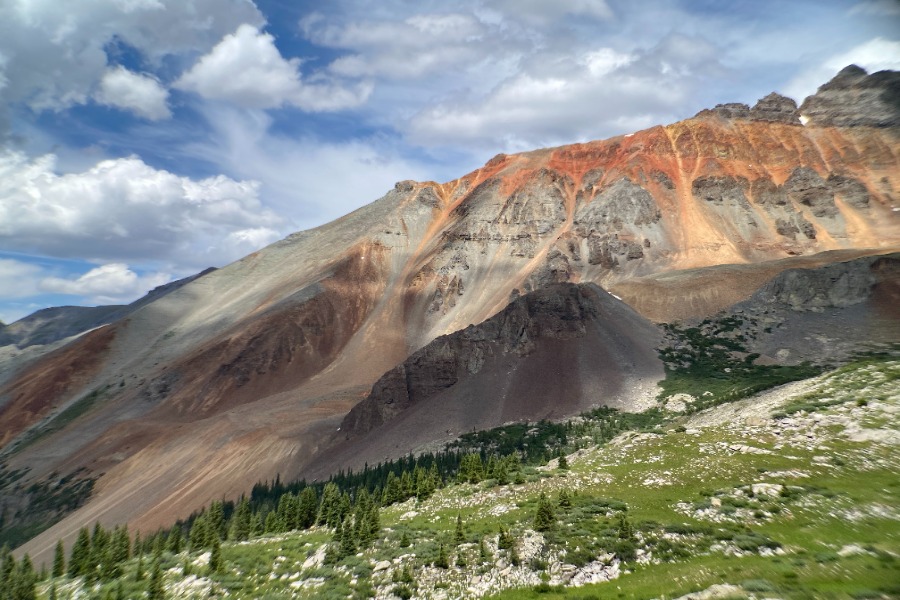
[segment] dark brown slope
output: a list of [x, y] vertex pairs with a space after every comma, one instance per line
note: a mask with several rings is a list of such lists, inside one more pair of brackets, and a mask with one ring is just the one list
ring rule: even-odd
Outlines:
[[439, 337], [380, 378], [366, 399], [354, 407], [342, 422], [338, 435], [339, 447], [311, 472], [323, 476], [335, 468], [360, 467], [365, 461], [376, 462], [473, 429], [481, 429], [515, 421], [563, 418], [598, 405], [637, 407], [637, 396], [653, 397], [647, 390], [664, 374], [656, 349], [662, 337], [657, 327], [594, 284], [555, 284], [514, 300], [498, 314], [485, 321], [449, 335]]

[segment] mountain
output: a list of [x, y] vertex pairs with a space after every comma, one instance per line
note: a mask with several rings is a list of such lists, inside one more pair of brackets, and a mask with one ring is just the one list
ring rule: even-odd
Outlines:
[[47, 345], [97, 327], [125, 318], [131, 313], [202, 276], [216, 270], [212, 267], [195, 275], [184, 278], [156, 287], [143, 297], [128, 305], [111, 305], [91, 307], [72, 306], [54, 307], [43, 309], [7, 325], [0, 323], [0, 347], [14, 345], [20, 349], [38, 345]]
[[[899, 184], [898, 129], [882, 116], [896, 109], [895, 73], [847, 77], [844, 71], [798, 108], [792, 100], [772, 94], [755, 105], [720, 105], [691, 119], [601, 141], [496, 157], [475, 171], [448, 183], [401, 181], [381, 199], [325, 226], [296, 234], [189, 283], [6, 374], [0, 392], [0, 437], [5, 509], [22, 515], [37, 496], [28, 489], [58, 490], [60, 485], [89, 489], [82, 506], [25, 546], [33, 555], [46, 557], [58, 538], [72, 539], [84, 522], [127, 523], [148, 532], [220, 497], [235, 497], [260, 480], [316, 475], [325, 467], [347, 467], [359, 456], [398, 456], [437, 433], [490, 426], [506, 418], [562, 417], [592, 405], [616, 403], [629, 410], [647, 399], [615, 396], [639, 376], [651, 387], [664, 373], [652, 353], [655, 322], [706, 318], [749, 298], [780, 272], [889, 253], [900, 248], [896, 195]], [[63, 516], [60, 511], [37, 517], [24, 536]], [[536, 338], [522, 347], [509, 330], [514, 324]], [[457, 381], [444, 390], [416, 385], [416, 372], [421, 381]], [[383, 445], [347, 449], [367, 436]], [[502, 408], [520, 396], [523, 410]], [[476, 347], [486, 357], [472, 362]], [[328, 462], [343, 451], [348, 460]]]

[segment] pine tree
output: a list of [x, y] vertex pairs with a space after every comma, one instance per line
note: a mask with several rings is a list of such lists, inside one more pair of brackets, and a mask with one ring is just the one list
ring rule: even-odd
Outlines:
[[90, 559], [91, 547], [90, 535], [86, 527], [82, 527], [72, 548], [69, 563], [69, 576], [73, 578], [81, 576], [87, 572]]
[[486, 544], [485, 543], [484, 538], [481, 538], [479, 544], [479, 563], [485, 563], [490, 561], [491, 557]]
[[382, 505], [386, 506], [402, 500], [402, 492], [400, 480], [392, 470], [388, 474], [382, 498]]
[[213, 501], [210, 506], [207, 516], [207, 523], [210, 534], [216, 536], [221, 540], [225, 540], [227, 531], [224, 515], [224, 504], [220, 501]]
[[0, 549], [0, 590], [8, 589], [11, 585], [10, 580], [14, 576], [15, 564], [15, 560], [8, 546], [5, 543]]
[[221, 543], [218, 536], [214, 535], [212, 538], [212, 544], [209, 561], [209, 573], [212, 574], [220, 573], [222, 571], [223, 567], [221, 552]]
[[572, 504], [571, 494], [569, 492], [566, 488], [562, 488], [559, 493], [558, 500], [558, 504], [560, 508], [571, 508]]
[[130, 541], [127, 526], [116, 527], [111, 544], [112, 552], [112, 559], [114, 563], [121, 564], [127, 561], [130, 557]]
[[135, 535], [133, 546], [132, 555], [137, 556], [143, 554], [143, 544], [141, 538], [139, 530]]
[[198, 551], [208, 546], [211, 538], [205, 516], [201, 515], [195, 519], [192, 525], [189, 536], [191, 551]]
[[634, 532], [633, 527], [631, 523], [623, 513], [620, 517], [618, 529], [618, 534], [620, 539], [627, 540], [631, 540], [634, 536]]
[[539, 498], [536, 513], [534, 519], [534, 528], [538, 531], [548, 531], [553, 525], [555, 521], [555, 517], [552, 506], [545, 493], [542, 492]]
[[349, 556], [355, 553], [356, 549], [356, 544], [353, 535], [353, 528], [349, 521], [351, 520], [348, 517], [343, 524], [340, 542], [339, 556], [341, 558]]
[[509, 550], [513, 548], [515, 544], [513, 538], [508, 529], [501, 525], [499, 527], [498, 545], [498, 549], [503, 550]]
[[266, 533], [275, 533], [280, 531], [280, 527], [276, 513], [274, 511], [268, 513], [265, 520], [264, 531]]
[[439, 549], [439, 553], [437, 558], [434, 562], [434, 566], [438, 568], [445, 569], [449, 568], [449, 564], [445, 547], [445, 545], [441, 542]]
[[401, 535], [400, 541], [399, 542], [399, 546], [402, 548], [406, 548], [410, 546], [411, 544], [408, 535], [406, 531], [404, 531]]
[[317, 507], [318, 501], [315, 489], [311, 487], [306, 487], [300, 493], [298, 501], [298, 525], [300, 528], [307, 529], [315, 524]]
[[564, 449], [560, 449], [558, 457], [558, 468], [561, 470], [568, 470], [568, 463], [567, 458], [563, 450]]
[[161, 566], [159, 560], [154, 560], [151, 571], [147, 594], [147, 600], [163, 600], [165, 597], [165, 593]]
[[57, 543], [55, 548], [52, 575], [54, 578], [63, 576], [65, 573], [65, 557], [64, 546], [61, 538]]
[[143, 552], [138, 553], [138, 558], [136, 566], [135, 574], [134, 579], [136, 581], [140, 581], [144, 579]]
[[170, 531], [166, 542], [167, 550], [173, 554], [177, 554], [181, 552], [183, 544], [183, 533], [180, 525], [174, 525]]
[[465, 536], [463, 528], [463, 525], [460, 512], [457, 516], [455, 531], [454, 534], [454, 542], [457, 546], [461, 544], [465, 540]]
[[246, 498], [242, 498], [239, 502], [237, 507], [231, 519], [230, 538], [237, 541], [244, 541], [249, 538], [251, 525], [251, 510], [249, 502]]
[[16, 570], [14, 581], [12, 587], [11, 600], [37, 600], [36, 588], [37, 576], [34, 570], [33, 564], [28, 554], [25, 554]]

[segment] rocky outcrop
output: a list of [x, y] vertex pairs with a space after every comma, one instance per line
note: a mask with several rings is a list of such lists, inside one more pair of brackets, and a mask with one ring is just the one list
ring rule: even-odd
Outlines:
[[[471, 385], [472, 381], [488, 379], [495, 383], [509, 378], [509, 370], [518, 371], [514, 364], [554, 346], [560, 354], [566, 354], [559, 348], [584, 338], [599, 338], [598, 328], [611, 332], [627, 329], [628, 334], [617, 334], [608, 351], [616, 357], [606, 364], [594, 366], [598, 374], [606, 371], [612, 381], [621, 381], [624, 371], [650, 372], [657, 366], [653, 348], [660, 337], [656, 327], [641, 318], [626, 306], [595, 286], [563, 283], [552, 285], [513, 300], [504, 310], [482, 323], [436, 339], [380, 378], [374, 385], [368, 397], [353, 408], [343, 421], [340, 430], [343, 436], [358, 436], [383, 425], [405, 412], [442, 394], [445, 404], [451, 396], [458, 402], [475, 402], [483, 407], [500, 401], [490, 392], [495, 385]], [[538, 400], [536, 414], [522, 414], [517, 418], [538, 418], [552, 411], [552, 406]], [[568, 373], [558, 373], [553, 376], [571, 379], [573, 389], [578, 387], [579, 368], [576, 362]], [[476, 389], [474, 396], [466, 393], [445, 395], [453, 387]], [[573, 403], [571, 398], [556, 398], [551, 401], [559, 406]], [[518, 396], [516, 403], [535, 406]], [[526, 373], [517, 373], [516, 378], [530, 378]], [[508, 387], [514, 382], [508, 381], [498, 387]]]
[[843, 69], [831, 80], [818, 88], [817, 93], [806, 98], [800, 107], [800, 113], [810, 124], [825, 127], [897, 127], [900, 123], [900, 72], [892, 71], [880, 71], [870, 75], [863, 69], [855, 65], [849, 65]]
[[751, 302], [763, 305], [782, 305], [794, 311], [820, 311], [831, 308], [844, 308], [864, 302], [871, 298], [876, 284], [880, 282], [900, 284], [900, 253], [875, 258], [871, 257], [829, 265], [814, 269], [791, 269], [783, 272], [759, 290], [754, 296]]
[[717, 117], [727, 119], [739, 119], [755, 121], [780, 123], [794, 125], [800, 125], [800, 113], [794, 100], [774, 92], [757, 101], [752, 108], [748, 105], [743, 103], [732, 103], [718, 104], [713, 108], [700, 111], [695, 117]]

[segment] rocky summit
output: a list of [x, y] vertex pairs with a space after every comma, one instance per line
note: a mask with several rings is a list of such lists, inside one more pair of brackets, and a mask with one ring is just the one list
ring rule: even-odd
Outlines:
[[[800, 104], [773, 92], [754, 105], [724, 104], [679, 122], [599, 141], [495, 157], [470, 174], [445, 183], [401, 181], [380, 199], [332, 223], [287, 238], [222, 268], [167, 288], [126, 310], [38, 315], [0, 330], [0, 482], [3, 538], [46, 562], [59, 538], [71, 545], [84, 523], [128, 524], [132, 531], [151, 532], [185, 518], [215, 499], [240, 497], [261, 481], [327, 478], [332, 474], [442, 447], [466, 433], [519, 421], [559, 420], [604, 405], [630, 413], [664, 405], [672, 395], [698, 393], [697, 407], [718, 405], [817, 371], [863, 352], [884, 352], [897, 338], [897, 252], [900, 248], [898, 74], [848, 67]], [[610, 560], [590, 571], [569, 569], [558, 556], [552, 582], [612, 575]]]

